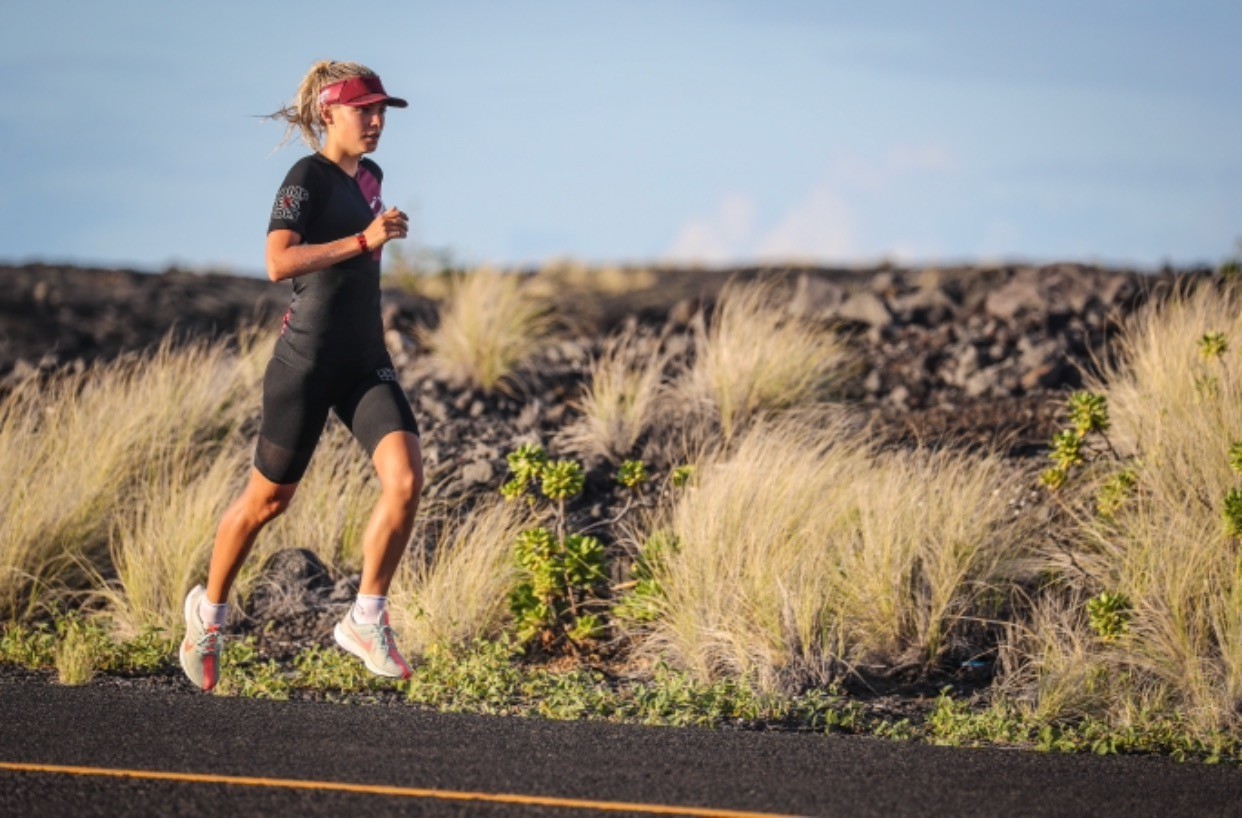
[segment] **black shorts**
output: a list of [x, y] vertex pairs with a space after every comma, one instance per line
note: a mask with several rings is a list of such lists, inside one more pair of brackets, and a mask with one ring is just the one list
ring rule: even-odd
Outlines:
[[385, 355], [365, 367], [356, 363], [342, 364], [294, 365], [276, 356], [271, 359], [264, 375], [262, 421], [254, 461], [255, 468], [267, 479], [276, 484], [292, 484], [302, 480], [331, 408], [371, 456], [383, 437], [394, 431], [419, 432], [411, 407], [398, 382], [391, 360]]

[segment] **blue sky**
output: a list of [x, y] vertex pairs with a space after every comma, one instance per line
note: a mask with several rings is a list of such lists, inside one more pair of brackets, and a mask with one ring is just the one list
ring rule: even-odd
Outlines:
[[376, 158], [385, 169], [385, 200], [413, 213], [416, 242], [473, 263], [526, 264], [568, 257], [596, 263], [677, 261], [721, 264], [789, 260], [863, 264], [886, 258], [902, 261], [1078, 260], [1147, 266], [1221, 261], [1242, 235], [1242, 67], [1236, 56], [1242, 2], [1044, 0], [1040, 3], [756, 0], [329, 3], [48, 2], [8, 3], [0, 36], [0, 261], [48, 260], [161, 269], [168, 265], [258, 273], [270, 202], [288, 166], [305, 152], [299, 142], [276, 152], [282, 128], [252, 116], [278, 109], [316, 58], [351, 60], [371, 65], [411, 108], [392, 112]]

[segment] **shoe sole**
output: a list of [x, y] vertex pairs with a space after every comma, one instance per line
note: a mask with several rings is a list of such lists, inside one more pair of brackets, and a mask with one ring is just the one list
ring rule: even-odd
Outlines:
[[387, 678], [404, 678], [403, 674], [392, 674], [372, 664], [367, 652], [338, 621], [333, 630], [334, 639], [340, 647], [362, 661], [367, 669], [374, 674]]

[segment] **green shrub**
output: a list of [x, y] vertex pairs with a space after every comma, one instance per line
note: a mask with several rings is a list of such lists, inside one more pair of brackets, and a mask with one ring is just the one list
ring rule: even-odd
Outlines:
[[55, 655], [57, 640], [56, 632], [49, 626], [44, 624], [29, 626], [7, 621], [0, 632], [0, 663], [16, 665], [29, 670], [41, 670], [55, 666]]
[[616, 481], [621, 485], [633, 491], [637, 491], [649, 482], [649, 477], [646, 466], [642, 461], [626, 460], [621, 464], [615, 477]]
[[1097, 495], [1096, 502], [1096, 510], [1100, 517], [1106, 519], [1112, 518], [1120, 509], [1126, 500], [1133, 492], [1137, 484], [1137, 474], [1131, 469], [1125, 469], [1111, 476], [1104, 484]]
[[1225, 497], [1222, 512], [1227, 534], [1231, 537], [1242, 538], [1242, 489], [1234, 488], [1229, 490]]
[[658, 577], [665, 571], [665, 562], [669, 554], [676, 551], [678, 545], [676, 536], [667, 531], [660, 530], [653, 533], [642, 545], [631, 569], [631, 582], [627, 592], [622, 595], [613, 609], [613, 614], [617, 619], [637, 625], [654, 622], [659, 618], [664, 594]]
[[1057, 491], [1065, 485], [1071, 473], [1082, 468], [1100, 455], [1092, 446], [1095, 437], [1099, 437], [1110, 453], [1117, 456], [1106, 434], [1111, 426], [1107, 401], [1104, 395], [1079, 390], [1068, 397], [1066, 406], [1070, 427], [1056, 433], [1051, 442], [1049, 456], [1054, 465], [1040, 475], [1040, 484], [1052, 491]]
[[1110, 424], [1106, 399], [1103, 395], [1080, 391], [1072, 394], [1068, 400], [1068, 410], [1070, 421], [1077, 435], [1081, 439], [1092, 433], [1097, 433], [1101, 434], [1108, 431]]
[[585, 476], [581, 465], [573, 460], [550, 461], [541, 447], [526, 445], [507, 457], [512, 477], [501, 490], [507, 500], [522, 498], [535, 484], [550, 506], [541, 508], [534, 497], [526, 497], [538, 518], [549, 522], [550, 527], [540, 525], [522, 532], [515, 543], [515, 558], [519, 567], [519, 581], [510, 593], [509, 600], [516, 634], [521, 645], [537, 643], [547, 652], [566, 647], [577, 652], [585, 643], [603, 638], [606, 631], [605, 621], [592, 608], [601, 608], [600, 591], [606, 577], [604, 547], [597, 538], [566, 531], [566, 503], [577, 497], [584, 488]]
[[1210, 332], [1204, 334], [1199, 340], [1198, 345], [1200, 356], [1206, 361], [1221, 359], [1228, 350], [1229, 346], [1225, 334], [1221, 332]]
[[287, 700], [292, 689], [291, 674], [285, 673], [275, 661], [260, 656], [253, 637], [242, 640], [226, 640], [220, 661], [220, 678], [215, 690], [218, 695]]
[[1125, 632], [1131, 617], [1131, 603], [1124, 594], [1103, 592], [1088, 601], [1087, 606], [1090, 626], [1103, 641], [1113, 641]]
[[520, 534], [516, 547], [516, 556], [523, 573], [522, 579], [511, 595], [510, 603], [519, 640], [524, 644], [537, 641], [546, 649], [553, 649], [563, 638], [574, 644], [602, 637], [604, 628], [599, 617], [587, 612], [584, 607], [594, 598], [596, 587], [605, 579], [603, 546], [596, 538], [574, 534], [559, 538], [544, 528], [536, 528]]

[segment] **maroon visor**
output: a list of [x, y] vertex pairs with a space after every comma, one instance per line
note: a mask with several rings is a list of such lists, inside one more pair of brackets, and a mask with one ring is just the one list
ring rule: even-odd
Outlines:
[[409, 105], [406, 100], [387, 95], [378, 76], [358, 76], [326, 86], [319, 92], [319, 101], [320, 105], [335, 104], [362, 107], [381, 102], [391, 107], [404, 108]]

